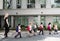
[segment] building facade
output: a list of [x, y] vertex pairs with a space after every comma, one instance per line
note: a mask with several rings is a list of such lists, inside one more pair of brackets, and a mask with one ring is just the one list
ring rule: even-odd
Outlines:
[[3, 24], [4, 20], [3, 22], [4, 18], [3, 20], [4, 15], [6, 12], [9, 13], [9, 22], [12, 28], [13, 27], [17, 27], [16, 26], [19, 22], [22, 26], [23, 25], [27, 26], [30, 22], [35, 23], [39, 26], [41, 22], [42, 22], [46, 27], [48, 23], [51, 22], [52, 26], [54, 23], [58, 23], [56, 24], [60, 25], [60, 0], [0, 0], [0, 27], [3, 27]]

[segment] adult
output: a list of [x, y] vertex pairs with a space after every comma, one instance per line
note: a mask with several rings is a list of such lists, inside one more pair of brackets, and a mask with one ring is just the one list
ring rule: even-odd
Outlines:
[[4, 22], [5, 34], [4, 33], [5, 37], [6, 39], [8, 37], [9, 27], [8, 17], [9, 15], [7, 12], [4, 17]]

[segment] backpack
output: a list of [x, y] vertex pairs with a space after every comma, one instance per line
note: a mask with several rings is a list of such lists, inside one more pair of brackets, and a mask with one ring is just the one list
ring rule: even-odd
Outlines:
[[43, 30], [43, 27], [40, 25], [39, 29], [42, 30]]
[[16, 32], [18, 32], [18, 25], [16, 28]]

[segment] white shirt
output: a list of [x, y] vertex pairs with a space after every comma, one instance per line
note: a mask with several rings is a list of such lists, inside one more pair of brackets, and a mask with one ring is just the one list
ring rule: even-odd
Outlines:
[[37, 28], [36, 24], [35, 26], [34, 24], [34, 28]]
[[54, 27], [54, 29], [58, 29], [56, 24]]
[[22, 27], [18, 26], [18, 32], [21, 32], [21, 28]]
[[30, 30], [32, 30], [32, 26], [30, 25], [29, 24]]

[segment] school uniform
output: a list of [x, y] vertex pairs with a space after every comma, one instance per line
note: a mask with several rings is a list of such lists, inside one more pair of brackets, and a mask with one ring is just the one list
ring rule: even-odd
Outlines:
[[58, 30], [57, 25], [54, 25], [54, 31], [56, 34]]
[[49, 34], [51, 34], [51, 27], [52, 29], [51, 25], [52, 24], [48, 25]]
[[29, 25], [29, 33], [32, 33], [32, 27], [33, 26]]
[[41, 24], [39, 28], [39, 36], [42, 31], [42, 36], [44, 34], [43, 29], [43, 25]]
[[21, 27], [19, 26], [18, 25], [16, 29], [17, 35], [16, 34], [15, 39], [19, 34], [21, 39], [22, 36], [21, 35]]
[[34, 26], [32, 27], [34, 32], [36, 32], [37, 25], [36, 27], [36, 25], [32, 25]]

